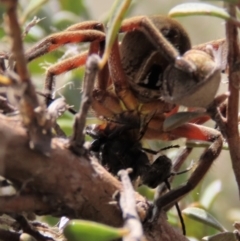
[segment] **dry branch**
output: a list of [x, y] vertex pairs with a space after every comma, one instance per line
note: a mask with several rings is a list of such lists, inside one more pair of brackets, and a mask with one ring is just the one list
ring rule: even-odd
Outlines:
[[16, 67], [17, 73], [19, 77], [19, 83], [15, 84], [15, 88], [16, 88], [19, 95], [19, 110], [22, 116], [22, 120], [24, 124], [28, 129], [30, 138], [29, 143], [32, 149], [38, 150], [46, 154], [47, 154], [50, 147], [51, 133], [51, 122], [45, 111], [45, 107], [40, 105], [36, 94], [35, 89], [31, 81], [29, 73], [27, 67], [27, 62], [24, 53], [22, 38], [22, 34], [18, 19], [17, 12], [17, 8], [18, 0], [0, 0], [5, 5], [6, 9], [6, 14], [5, 19], [7, 26], [8, 33], [11, 38], [11, 51], [12, 57], [16, 62]]
[[[19, 196], [16, 198], [25, 197], [26, 194], [39, 196], [38, 205], [29, 207], [23, 205], [18, 211], [34, 211], [39, 214], [49, 214], [57, 216], [66, 216], [74, 218], [82, 218], [108, 224], [114, 226], [120, 226], [123, 224], [121, 212], [117, 205], [108, 204], [113, 200], [113, 194], [117, 191], [121, 191], [121, 183], [111, 175], [100, 165], [94, 160], [84, 157], [78, 157], [65, 148], [65, 144], [66, 140], [60, 139], [52, 139], [50, 157], [48, 157], [29, 149], [28, 144], [29, 140], [26, 131], [19, 124], [16, 120], [12, 120], [0, 114], [0, 144], [1, 148], [0, 155], [0, 174], [12, 181], [20, 188]], [[175, 230], [167, 223], [165, 215], [162, 213], [159, 219], [154, 223], [150, 223], [146, 222], [143, 227], [148, 240], [164, 241], [173, 240], [185, 240], [187, 239]], [[137, 210], [140, 217], [145, 219], [149, 206], [145, 198], [136, 193]]]
[[[227, 21], [226, 26], [226, 37], [228, 45], [229, 52], [228, 53], [229, 79], [229, 92], [230, 94], [228, 100], [226, 129], [227, 141], [229, 145], [229, 149], [232, 161], [233, 169], [238, 186], [239, 194], [240, 192], [240, 150], [239, 148], [240, 144], [240, 140], [238, 126], [238, 121], [239, 99], [239, 90], [240, 76], [239, 69], [240, 55], [238, 37], [237, 27], [231, 22]], [[229, 13], [232, 17], [236, 17], [236, 7], [231, 4], [227, 4], [227, 9]]]

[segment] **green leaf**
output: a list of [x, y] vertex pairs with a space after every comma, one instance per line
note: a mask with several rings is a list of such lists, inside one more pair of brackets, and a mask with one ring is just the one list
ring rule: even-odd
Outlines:
[[70, 241], [109, 241], [111, 240], [120, 238], [128, 234], [128, 230], [123, 228], [115, 228], [105, 225], [94, 222], [87, 221], [83, 220], [71, 220], [65, 227], [63, 232], [66, 238]]
[[215, 180], [209, 185], [207, 187], [204, 191], [203, 195], [201, 197], [200, 202], [204, 208], [209, 209], [213, 203], [217, 196], [221, 191], [221, 181], [219, 180]]
[[149, 200], [153, 200], [154, 198], [155, 191], [144, 185], [142, 185], [137, 189], [138, 193], [139, 193], [143, 196], [147, 198]]
[[174, 129], [180, 126], [193, 119], [206, 115], [206, 112], [178, 112], [166, 118], [163, 124], [163, 130], [165, 131], [169, 131]]
[[174, 17], [178, 17], [194, 15], [206, 15], [218, 17], [227, 20], [231, 19], [230, 15], [222, 8], [212, 5], [205, 3], [182, 3], [184, 4], [180, 4], [171, 9], [169, 13], [169, 16]]
[[231, 232], [225, 232], [211, 236], [204, 237], [202, 240], [209, 241], [236, 241], [238, 240], [235, 233]]
[[[211, 144], [211, 142], [202, 141], [198, 141], [194, 140], [195, 141], [189, 140], [187, 140], [186, 145], [187, 147], [196, 148], [209, 148], [209, 147]], [[222, 149], [222, 150], [226, 150], [229, 151], [229, 148], [227, 143], [224, 143]]]
[[[221, 2], [219, 1], [223, 2], [222, 1], [227, 3], [236, 4], [240, 1], [238, 0], [210, 0], [213, 2]], [[204, 1], [211, 1], [209, 0], [201, 0]]]
[[73, 127], [74, 117], [68, 113], [64, 113], [64, 115], [60, 117], [57, 121], [57, 122], [66, 135], [68, 136], [72, 135], [73, 129]]
[[203, 209], [198, 208], [194, 207], [190, 207], [183, 210], [182, 213], [188, 217], [195, 220], [212, 227], [222, 232], [222, 231], [226, 231], [226, 230], [213, 216]]
[[100, 64], [100, 68], [102, 68], [105, 64], [107, 60], [111, 49], [118, 33], [123, 19], [130, 5], [131, 1], [132, 0], [116, 0], [114, 4], [110, 13], [110, 19], [108, 25], [108, 29], [106, 38], [106, 42], [105, 51], [102, 60]]

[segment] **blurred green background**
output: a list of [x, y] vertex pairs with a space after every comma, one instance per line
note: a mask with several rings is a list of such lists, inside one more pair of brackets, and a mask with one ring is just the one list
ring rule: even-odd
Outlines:
[[[93, 20], [105, 21], [113, 0], [48, 0], [20, 0], [19, 15], [23, 28], [35, 16], [44, 19], [34, 27], [30, 31], [24, 40], [26, 49], [49, 34], [61, 31], [72, 24], [82, 21]], [[229, 230], [233, 230], [232, 223], [240, 219], [239, 196], [232, 169], [228, 151], [222, 151], [221, 155], [212, 167], [201, 184], [190, 194], [181, 201], [180, 205], [182, 209], [194, 204], [198, 206], [201, 205], [207, 209], [211, 214]], [[192, 16], [190, 17], [178, 18], [188, 32], [192, 40], [193, 45], [224, 37], [225, 27], [224, 20], [206, 16]], [[32, 79], [38, 89], [42, 89], [45, 73], [45, 69], [52, 64], [60, 61], [65, 58], [76, 54], [88, 48], [88, 44], [70, 44], [54, 52], [41, 57], [29, 64], [29, 69], [31, 73]], [[79, 109], [81, 84], [84, 70], [80, 68], [56, 77], [57, 87], [57, 96], [62, 95], [66, 98], [68, 104], [73, 105], [75, 109]], [[146, 15], [167, 14], [171, 8], [181, 3], [195, 1], [147, 0], [135, 0], [127, 14], [127, 17], [139, 15]], [[187, 235], [194, 237], [198, 240], [202, 237], [212, 234], [217, 231], [213, 229], [186, 218]], [[9, 44], [9, 40], [5, 35], [4, 30], [3, 17], [0, 20], [0, 53], [8, 52], [10, 49]], [[73, 116], [67, 113], [59, 120], [59, 123], [69, 136], [71, 133]], [[185, 167], [189, 167], [190, 161], [197, 161], [203, 149], [197, 148], [189, 157]], [[179, 222], [175, 209], [169, 211], [169, 219], [174, 225]], [[169, 143], [157, 142], [148, 142], [149, 146], [155, 149], [161, 146], [167, 146]], [[183, 182], [188, 174], [177, 177], [172, 186], [176, 186]], [[146, 193], [148, 197], [153, 197], [153, 191], [141, 187], [141, 191]], [[222, 93], [228, 86], [223, 82], [219, 91]], [[184, 147], [184, 140], [179, 140], [175, 142]], [[174, 157], [176, 155], [176, 151], [169, 153], [169, 157]], [[212, 1], [211, 3], [221, 6], [221, 2]], [[4, 10], [0, 4], [0, 14], [3, 15]], [[213, 123], [209, 122], [208, 125], [213, 126]], [[66, 82], [71, 84], [65, 86]]]

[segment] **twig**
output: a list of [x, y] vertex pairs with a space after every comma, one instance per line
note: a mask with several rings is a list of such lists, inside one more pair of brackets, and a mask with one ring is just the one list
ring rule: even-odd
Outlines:
[[49, 241], [53, 240], [52, 238], [43, 236], [41, 233], [36, 230], [34, 230], [25, 218], [21, 215], [17, 215], [16, 218], [16, 220], [20, 225], [24, 233], [26, 233], [30, 235], [36, 239], [36, 240], [41, 241]]
[[22, 38], [25, 38], [28, 33], [29, 33], [30, 29], [36, 25], [41, 21], [44, 19], [45, 19], [45, 17], [40, 19], [41, 18], [39, 18], [35, 16], [34, 17], [26, 26], [22, 34]]
[[[238, 127], [239, 92], [240, 75], [239, 68], [240, 59], [237, 28], [232, 22], [228, 21], [226, 23], [226, 36], [228, 43], [228, 50], [229, 50], [228, 54], [229, 76], [229, 92], [230, 94], [228, 99], [227, 112], [227, 116], [226, 131], [227, 139], [229, 146], [230, 154], [231, 156], [233, 169], [238, 186], [239, 194], [240, 192], [240, 150], [239, 145], [240, 147], [240, 141]], [[226, 4], [227, 9], [229, 13], [232, 17], [236, 17], [236, 7], [231, 4]]]
[[123, 190], [120, 193], [120, 201], [119, 201], [122, 212], [123, 218], [125, 223], [124, 226], [129, 229], [130, 233], [125, 237], [122, 239], [125, 241], [137, 241], [144, 240], [143, 228], [136, 210], [136, 202], [134, 192], [130, 179], [126, 170], [120, 170], [118, 174], [120, 177], [123, 186]]
[[28, 128], [30, 139], [30, 148], [38, 150], [46, 154], [48, 154], [50, 148], [51, 130], [51, 122], [47, 119], [44, 107], [39, 105], [39, 102], [33, 85], [31, 82], [29, 74], [27, 68], [27, 63], [24, 55], [21, 31], [18, 21], [17, 12], [17, 0], [0, 0], [5, 4], [6, 8], [6, 21], [8, 25], [8, 30], [11, 37], [12, 45], [12, 51], [13, 57], [16, 62], [16, 69], [18, 74], [20, 78], [20, 83], [17, 87], [18, 94], [20, 91], [20, 98], [19, 107], [22, 117], [24, 125]]
[[74, 132], [72, 137], [69, 143], [69, 148], [77, 154], [82, 154], [83, 148], [83, 144], [85, 140], [85, 136], [83, 132], [84, 129], [86, 124], [86, 119], [87, 113], [91, 105], [92, 99], [92, 91], [94, 86], [94, 82], [99, 69], [98, 68], [98, 64], [100, 60], [99, 56], [94, 54], [89, 56], [86, 65], [83, 90], [82, 96], [82, 100], [80, 110], [76, 115], [75, 119], [74, 128]]
[[0, 74], [3, 74], [6, 69], [4, 58], [3, 59], [0, 55]]

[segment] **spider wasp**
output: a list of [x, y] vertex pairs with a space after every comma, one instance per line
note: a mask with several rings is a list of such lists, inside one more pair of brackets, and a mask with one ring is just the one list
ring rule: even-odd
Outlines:
[[[142, 147], [142, 146], [140, 141], [147, 126], [146, 117], [141, 118], [138, 113], [132, 112], [123, 112], [112, 120], [106, 121], [99, 125], [91, 125], [86, 127], [86, 134], [93, 138], [90, 148], [91, 152], [95, 153], [103, 166], [105, 166], [112, 174], [117, 175], [118, 171], [122, 169], [132, 168], [130, 175], [131, 180], [134, 181], [139, 177], [141, 177], [141, 183], [153, 188], [164, 181], [170, 176], [171, 170], [171, 160], [164, 156], [160, 157], [151, 164], [147, 155], [146, 152], [150, 152], [152, 154], [156, 154], [160, 151], [156, 152]], [[177, 146], [171, 146], [160, 150], [164, 150], [173, 147], [179, 147]], [[148, 173], [153, 174], [155, 170], [155, 173], [154, 177]]]
[[[124, 112], [115, 117], [113, 121], [108, 120], [100, 125], [91, 125], [86, 127], [86, 133], [93, 138], [93, 142], [91, 144], [89, 149], [98, 159], [105, 168], [111, 173], [116, 176], [120, 170], [131, 168], [132, 171], [129, 174], [130, 178], [133, 182], [136, 188], [139, 184], [144, 184], [151, 188], [155, 188], [164, 182], [166, 186], [170, 191], [170, 185], [168, 178], [173, 175], [185, 173], [187, 170], [178, 173], [172, 172], [172, 161], [165, 155], [160, 155], [151, 163], [147, 154], [146, 153], [156, 154], [164, 150], [180, 146], [169, 146], [158, 151], [154, 151], [149, 149], [143, 148], [140, 141], [147, 126], [148, 120], [146, 120], [146, 116], [142, 119], [139, 113], [131, 112]], [[184, 222], [178, 203], [175, 204], [181, 223], [184, 236], [186, 234], [186, 230]]]

